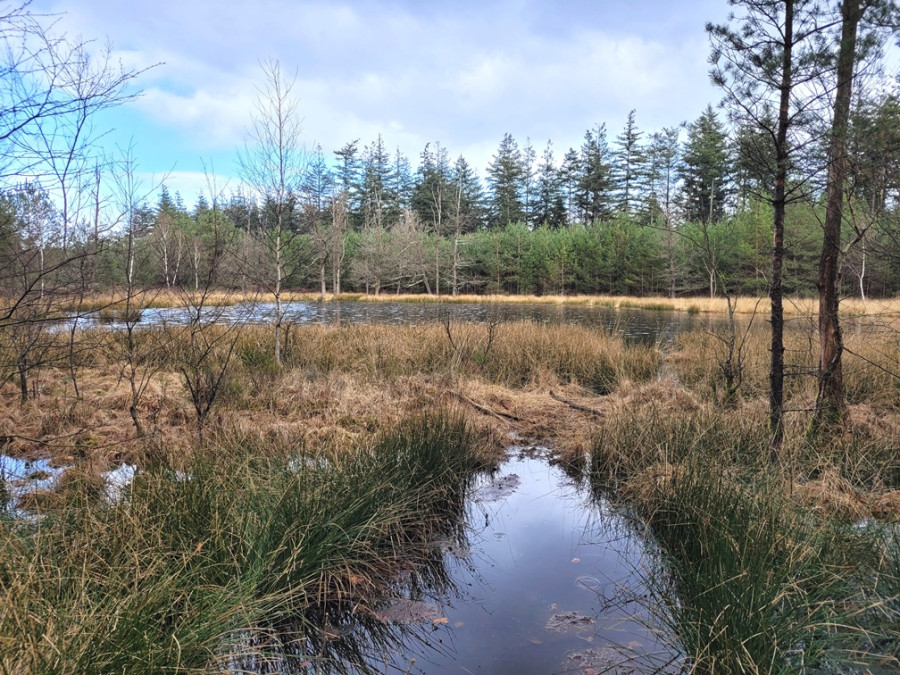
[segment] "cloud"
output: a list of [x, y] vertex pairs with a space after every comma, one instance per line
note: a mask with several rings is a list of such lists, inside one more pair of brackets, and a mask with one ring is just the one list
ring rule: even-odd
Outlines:
[[538, 1], [426, 3], [411, 0], [342, 2], [270, 0], [254, 3], [226, 3], [210, 0], [131, 0], [81, 0], [68, 6], [61, 0], [47, 7], [69, 10], [60, 24], [87, 35], [109, 34], [127, 63], [140, 67], [165, 61], [140, 79], [146, 93], [132, 105], [156, 127], [168, 129], [191, 156], [237, 149], [242, 145], [260, 78], [259, 58], [279, 58], [284, 73], [295, 72], [307, 143], [320, 142], [327, 153], [356, 138], [367, 144], [382, 132], [389, 147], [399, 146], [414, 162], [427, 141], [441, 141], [454, 156], [463, 151], [473, 166], [483, 169], [504, 133], [511, 132], [522, 143], [529, 136], [538, 148], [552, 138], [558, 154], [579, 142], [586, 129], [605, 120], [613, 137], [630, 109], [636, 108], [639, 125], [647, 131], [695, 117], [716, 95], [707, 82], [705, 60], [707, 49], [701, 23], [690, 12], [704, 12], [715, 0], [685, 8], [660, 0], [631, 3], [583, 3], [559, 0], [551, 13]]

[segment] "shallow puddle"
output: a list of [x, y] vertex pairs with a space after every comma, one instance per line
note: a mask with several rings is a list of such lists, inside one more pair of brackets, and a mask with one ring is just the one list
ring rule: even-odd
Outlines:
[[[27, 516], [27, 511], [19, 507], [29, 495], [34, 495], [53, 490], [62, 474], [73, 465], [67, 464], [58, 464], [48, 459], [27, 459], [11, 457], [0, 453], [0, 510], [16, 516]], [[106, 498], [111, 502], [119, 501], [123, 492], [132, 482], [136, 469], [132, 464], [122, 464], [116, 469], [100, 473], [105, 485]]]
[[[644, 624], [647, 620], [635, 598], [641, 594], [640, 573], [643, 560], [643, 544], [625, 520], [601, 504], [597, 507], [561, 470], [533, 452], [516, 451], [495, 475], [481, 477], [471, 492], [468, 514], [469, 542], [465, 551], [448, 547], [443, 557], [456, 591], [447, 594], [422, 592], [414, 605], [429, 609], [419, 619], [426, 629], [372, 664], [379, 672], [472, 673], [652, 672], [668, 661], [671, 655]], [[394, 610], [408, 624], [409, 599], [399, 600], [396, 610], [389, 604], [382, 616], [389, 618]]]

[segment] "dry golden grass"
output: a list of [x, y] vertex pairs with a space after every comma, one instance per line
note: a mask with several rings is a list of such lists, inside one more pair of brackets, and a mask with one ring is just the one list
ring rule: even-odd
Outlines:
[[[727, 462], [757, 461], [767, 455], [768, 334], [763, 323], [752, 329], [746, 345], [744, 381], [734, 410], [720, 405], [722, 342], [706, 331], [682, 335], [660, 369], [661, 355], [654, 348], [632, 347], [596, 328], [511, 322], [490, 329], [478, 324], [451, 324], [449, 339], [443, 325], [401, 326], [293, 326], [286, 335], [282, 368], [272, 358], [272, 330], [266, 326], [247, 326], [239, 335], [229, 375], [209, 423], [210, 433], [235, 432], [283, 446], [355, 447], [359, 439], [392, 427], [411, 413], [456, 404], [484, 435], [491, 453], [509, 441], [509, 433], [553, 446], [566, 461], [578, 462], [591, 452], [622, 479], [643, 475], [650, 484], [654, 466], [677, 466], [694, 447], [715, 447]], [[131, 394], [127, 380], [120, 376], [122, 343], [110, 330], [87, 331], [79, 337], [89, 344], [77, 372], [82, 399], [76, 399], [66, 370], [45, 368], [35, 372], [37, 398], [22, 406], [12, 382], [0, 388], [0, 436], [12, 436], [3, 451], [21, 455], [52, 455], [62, 464], [74, 458], [98, 463], [139, 459], [147, 452], [185, 452], [195, 441], [197, 423], [178, 368], [185, 328], [139, 332], [140, 346], [153, 356], [141, 364], [153, 371], [137, 410], [149, 436], [136, 440], [129, 412]], [[785, 458], [790, 459], [794, 479], [808, 494], [831, 469], [859, 490], [873, 512], [891, 512], [892, 506], [874, 502], [900, 484], [900, 467], [893, 457], [900, 442], [900, 384], [887, 370], [900, 363], [900, 337], [886, 330], [847, 331], [848, 354], [845, 369], [850, 414], [844, 432], [827, 444], [809, 441], [809, 411], [815, 399], [815, 377], [799, 376], [788, 378]], [[787, 333], [788, 361], [796, 371], [815, 372], [815, 339], [795, 326]], [[558, 397], [602, 414], [593, 414], [553, 399], [551, 391]], [[822, 492], [835, 492], [834, 485], [822, 485]]]
[[[852, 404], [864, 403], [888, 410], [900, 410], [900, 330], [893, 330], [881, 323], [863, 320], [844, 327], [845, 353], [843, 359], [844, 379], [847, 401]], [[727, 332], [720, 324], [679, 335], [665, 362], [669, 371], [686, 387], [705, 397], [719, 399], [725, 386], [721, 368], [727, 356], [726, 344]], [[785, 397], [790, 409], [807, 409], [816, 395], [818, 359], [818, 336], [806, 321], [790, 322], [784, 333], [786, 374]], [[743, 325], [738, 325], [738, 342], [742, 341], [743, 379], [739, 393], [746, 399], [765, 397], [769, 389], [770, 349], [771, 338], [768, 326], [764, 321], [755, 321], [747, 333]]]
[[[450, 325], [451, 341], [444, 326], [309, 326], [292, 328], [285, 341], [285, 365], [279, 368], [272, 358], [272, 331], [267, 327], [246, 327], [238, 337], [229, 374], [223, 385], [210, 423], [217, 429], [230, 429], [286, 444], [303, 443], [332, 446], [390, 428], [410, 414], [454, 403], [463, 407], [488, 437], [507, 433], [504, 424], [477, 406], [493, 407], [499, 399], [515, 400], [519, 430], [531, 438], [560, 438], [559, 446], [586, 448], [588, 431], [572, 433], [585, 417], [549, 397], [551, 387], [570, 398], [588, 400], [615, 387], [620, 378], [642, 380], [653, 376], [660, 358], [650, 347], [626, 347], [621, 340], [590, 328], [511, 323], [499, 326], [493, 334], [486, 326], [466, 324]], [[38, 397], [21, 406], [17, 391], [10, 383], [0, 389], [0, 435], [14, 437], [4, 450], [18, 454], [75, 457], [83, 460], [136, 459], [151, 446], [180, 451], [189, 447], [196, 432], [194, 414], [178, 368], [187, 335], [185, 328], [138, 332], [138, 367], [150, 378], [137, 409], [148, 437], [137, 440], [129, 413], [132, 395], [128, 380], [121, 375], [123, 347], [116, 332], [86, 330], [80, 337], [91, 344], [77, 371], [80, 399], [75, 397], [69, 373], [63, 368], [43, 368], [33, 374]], [[211, 335], [227, 330], [210, 326]]]
[[[793, 496], [798, 502], [811, 509], [820, 516], [850, 522], [858, 521], [867, 516], [872, 512], [865, 495], [858, 489], [834, 467], [829, 467], [816, 478], [793, 486]], [[883, 496], [871, 496], [871, 501], [882, 502]]]

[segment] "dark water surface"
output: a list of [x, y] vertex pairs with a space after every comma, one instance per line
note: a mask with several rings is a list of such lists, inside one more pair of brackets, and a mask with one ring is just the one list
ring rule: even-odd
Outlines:
[[[446, 321], [477, 322], [524, 320], [552, 324], [576, 324], [605, 328], [632, 341], [652, 344], [658, 341], [669, 341], [677, 333], [708, 325], [710, 318], [687, 314], [683, 312], [601, 307], [595, 306], [540, 303], [475, 303], [330, 301], [326, 302], [294, 302], [285, 304], [286, 321], [300, 325], [371, 324], [407, 325]], [[263, 323], [271, 321], [274, 311], [274, 303], [261, 302], [204, 308], [204, 318], [211, 321]], [[187, 308], [152, 308], [143, 311], [141, 325], [177, 324], [186, 323], [192, 316]]]

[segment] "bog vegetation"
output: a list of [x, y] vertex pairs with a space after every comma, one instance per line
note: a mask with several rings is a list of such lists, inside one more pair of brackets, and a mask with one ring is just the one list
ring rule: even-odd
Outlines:
[[[4, 481], [0, 519], [0, 668], [9, 673], [219, 670], [294, 656], [299, 668], [349, 667], [328, 632], [350, 616], [372, 616], [379, 595], [401, 571], [419, 575], [441, 552], [434, 542], [457, 536], [468, 478], [497, 461], [509, 431], [551, 444], [572, 472], [645, 523], [655, 545], [649, 604], [681, 655], [681, 667], [696, 672], [785, 672], [898, 667], [900, 655], [900, 371], [896, 295], [900, 289], [900, 108], [894, 83], [869, 79], [898, 20], [895, 2], [847, 0], [830, 9], [816, 2], [738, 1], [728, 25], [709, 26], [714, 80], [726, 92], [725, 115], [709, 107], [693, 122], [642, 135], [634, 111], [611, 144], [601, 123], [557, 162], [550, 142], [541, 156], [506, 133], [482, 183], [476, 170], [438, 143], [425, 146], [416, 169], [379, 136], [362, 148], [352, 140], [328, 158], [319, 146], [304, 153], [294, 83], [268, 61], [242, 164], [242, 191], [224, 195], [213, 180], [191, 208], [163, 186], [141, 184], [139, 163], [129, 149], [113, 160], [101, 157], [96, 113], [131, 100], [139, 76], [79, 40], [55, 33], [25, 4], [0, 11], [0, 329], [0, 446], [12, 457], [48, 457], [65, 471], [51, 489], [22, 492]], [[285, 307], [296, 298], [464, 300], [466, 294], [485, 300], [582, 302], [722, 316], [670, 345], [636, 346], [595, 327], [512, 323], [324, 327], [291, 325]], [[222, 317], [237, 300], [273, 306], [265, 326]], [[127, 461], [137, 467], [133, 482], [112, 499], [103, 472]], [[185, 308], [179, 326], [142, 321], [158, 305]]]

